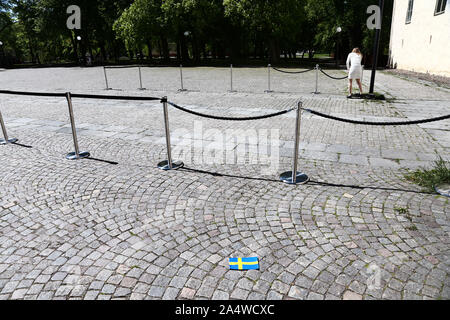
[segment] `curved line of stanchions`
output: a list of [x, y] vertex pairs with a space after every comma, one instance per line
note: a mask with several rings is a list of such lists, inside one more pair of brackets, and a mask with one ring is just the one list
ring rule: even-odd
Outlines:
[[279, 68], [272, 67], [273, 70], [274, 68], [274, 70], [282, 73], [293, 74], [299, 74], [304, 73], [315, 70], [314, 68], [312, 69], [305, 70], [303, 71], [288, 71], [277, 69]]
[[274, 113], [260, 116], [248, 117], [239, 117], [241, 118], [229, 117], [221, 116], [209, 115], [194, 111], [180, 106], [168, 101], [167, 103], [177, 109], [184, 112], [198, 116], [211, 119], [218, 120], [240, 121], [244, 121], [259, 120], [278, 116], [282, 115], [297, 109], [298, 108], [293, 108]]
[[432, 122], [445, 120], [450, 118], [450, 114], [448, 115], [438, 117], [429, 119], [406, 121], [382, 122], [373, 122], [358, 120], [340, 118], [338, 117], [326, 114], [310, 109], [302, 108], [302, 110], [321, 117], [342, 122], [354, 124], [368, 125], [385, 126], [409, 125], [419, 124]]
[[[162, 99], [157, 97], [123, 96], [114, 96], [104, 95], [82, 94], [70, 93], [71, 97], [74, 98], [98, 99], [111, 100], [122, 100], [145, 101], [153, 101], [160, 100]], [[66, 93], [57, 93], [35, 92], [24, 92], [20, 91], [0, 90], [0, 94], [18, 95], [29, 96], [53, 97], [66, 97]]]
[[332, 79], [337, 80], [341, 80], [349, 78], [347, 77], [349, 76], [341, 77], [334, 77], [328, 74], [324, 71], [322, 70], [324, 69], [320, 68], [319, 69], [323, 74]]

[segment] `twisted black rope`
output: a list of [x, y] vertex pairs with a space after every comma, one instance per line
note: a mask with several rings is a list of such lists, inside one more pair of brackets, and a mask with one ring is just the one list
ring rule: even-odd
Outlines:
[[349, 76], [341, 77], [334, 77], [328, 74], [324, 71], [322, 70], [324, 69], [320, 68], [319, 69], [323, 74], [332, 79], [337, 80], [341, 80], [349, 78], [347, 77]]
[[314, 70], [314, 68], [312, 69], [310, 69], [302, 71], [286, 71], [278, 69], [278, 68], [273, 67], [271, 68], [277, 71], [282, 73], [293, 74], [299, 74], [308, 72]]
[[64, 97], [67, 95], [64, 93], [56, 93], [36, 92], [28, 92], [16, 91], [4, 90], [0, 90], [0, 94], [16, 95], [31, 96], [53, 97]]
[[450, 114], [448, 115], [438, 117], [429, 119], [417, 120], [409, 121], [379, 122], [371, 122], [358, 120], [346, 119], [337, 117], [330, 115], [325, 114], [311, 109], [302, 108], [303, 110], [311, 113], [318, 116], [329, 119], [347, 123], [366, 125], [375, 125], [386, 126], [405, 125], [409, 125], [426, 123], [444, 120], [446, 119], [450, 119]]
[[240, 121], [244, 121], [257, 120], [269, 118], [279, 116], [287, 113], [297, 109], [298, 108], [293, 108], [270, 114], [259, 116], [249, 117], [245, 117], [237, 118], [231, 117], [217, 116], [204, 114], [194, 111], [185, 108], [168, 101], [167, 103], [172, 106], [179, 110], [198, 116], [211, 119], [219, 120]]
[[[157, 97], [123, 96], [115, 96], [103, 95], [83, 94], [79, 94], [71, 93], [71, 97], [74, 98], [98, 99], [111, 100], [122, 100], [145, 101], [153, 101], [160, 100], [162, 99]], [[29, 96], [53, 97], [66, 97], [66, 93], [57, 93], [35, 92], [24, 92], [20, 91], [0, 90], [0, 94], [18, 95]]]
[[138, 68], [143, 66], [137, 65], [124, 65], [122, 66], [104, 66], [105, 69], [113, 69], [130, 68]]

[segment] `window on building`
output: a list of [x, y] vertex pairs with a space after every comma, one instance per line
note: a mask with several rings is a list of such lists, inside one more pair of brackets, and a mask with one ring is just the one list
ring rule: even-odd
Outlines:
[[437, 15], [445, 12], [446, 4], [447, 4], [447, 0], [437, 0], [436, 5], [435, 11], [435, 15]]
[[414, 0], [409, 0], [408, 6], [406, 19], [406, 23], [410, 23], [411, 21], [413, 9]]

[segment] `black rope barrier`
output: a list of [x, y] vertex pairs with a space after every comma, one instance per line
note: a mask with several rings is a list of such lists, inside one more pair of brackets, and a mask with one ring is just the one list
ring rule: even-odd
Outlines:
[[233, 117], [229, 117], [210, 115], [205, 114], [191, 110], [185, 108], [168, 101], [167, 103], [177, 109], [184, 112], [198, 116], [211, 119], [219, 120], [240, 121], [244, 121], [259, 120], [278, 116], [282, 115], [297, 109], [298, 108], [293, 108], [274, 113], [260, 116], [248, 117], [243, 117], [237, 118]]
[[125, 65], [121, 66], [104, 66], [105, 69], [114, 69], [131, 68], [138, 68], [143, 66], [140, 65]]
[[342, 122], [355, 124], [368, 125], [392, 126], [401, 125], [410, 125], [426, 123], [445, 120], [446, 119], [450, 119], [450, 114], [448, 115], [438, 117], [429, 119], [416, 120], [408, 121], [404, 121], [382, 122], [373, 122], [357, 120], [347, 119], [341, 118], [334, 116], [322, 113], [314, 110], [303, 108], [304, 111], [308, 112], [321, 117]]
[[271, 68], [274, 69], [274, 70], [282, 73], [293, 74], [299, 74], [308, 72], [314, 70], [314, 68], [301, 71], [287, 71], [283, 70], [273, 67]]
[[57, 93], [37, 92], [28, 92], [16, 91], [4, 90], [0, 90], [0, 94], [16, 95], [31, 96], [51, 97], [64, 97], [67, 95], [64, 93]]
[[[161, 100], [161, 98], [156, 97], [122, 96], [99, 95], [87, 94], [71, 94], [72, 99], [73, 98], [99, 99], [110, 100], [122, 100], [145, 101], [152, 101]], [[11, 91], [7, 90], [0, 90], [0, 94], [18, 95], [29, 96], [55, 97], [66, 97], [66, 93], [56, 93], [34, 92]]]
[[81, 98], [94, 99], [115, 100], [121, 100], [142, 101], [154, 101], [161, 100], [161, 98], [155, 97], [147, 97], [141, 96], [143, 97], [135, 96], [116, 96], [100, 95], [80, 94], [72, 94], [70, 95], [74, 98]]
[[324, 71], [322, 70], [324, 69], [320, 68], [319, 69], [323, 74], [332, 79], [337, 80], [341, 80], [346, 79], [348, 78], [347, 74], [345, 77], [334, 77], [328, 74]]

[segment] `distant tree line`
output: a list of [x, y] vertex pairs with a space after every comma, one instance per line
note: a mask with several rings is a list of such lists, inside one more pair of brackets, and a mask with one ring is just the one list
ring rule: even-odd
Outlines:
[[[369, 5], [378, 4], [375, 0], [89, 0], [0, 0], [0, 27], [1, 55], [3, 64], [30, 62], [35, 64], [85, 61], [87, 54], [99, 63], [116, 62], [125, 56], [131, 59], [145, 58], [148, 62], [154, 59], [166, 62], [173, 60], [196, 63], [206, 59], [228, 59], [239, 62], [255, 59], [277, 63], [281, 59], [296, 59], [298, 53], [302, 53], [302, 57], [310, 59], [318, 52], [337, 53], [342, 61], [351, 48], [358, 47], [370, 58], [372, 51], [374, 31], [368, 30], [365, 23], [368, 17], [366, 10]], [[393, 1], [388, 0], [384, 13], [381, 53], [387, 54]], [[69, 16], [66, 11], [70, 5], [78, 5], [81, 9], [81, 30], [70, 30], [65, 26]], [[336, 31], [339, 26], [343, 29], [340, 33]]]

